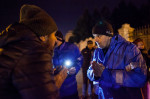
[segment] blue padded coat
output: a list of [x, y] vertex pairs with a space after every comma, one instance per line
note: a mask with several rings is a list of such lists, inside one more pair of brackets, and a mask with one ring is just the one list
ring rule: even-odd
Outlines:
[[77, 93], [77, 88], [76, 75], [80, 69], [82, 65], [83, 61], [83, 58], [80, 52], [78, 47], [77, 46], [73, 44], [68, 42], [64, 42], [62, 45], [54, 49], [53, 64], [55, 69], [58, 66], [64, 66], [64, 62], [67, 60], [70, 60], [72, 63], [72, 67], [73, 65], [76, 69], [76, 74], [70, 76], [69, 74], [63, 83], [60, 89], [60, 96], [62, 97], [72, 95], [76, 93]]
[[[100, 86], [103, 90], [104, 95], [106, 99], [110, 98], [119, 99], [141, 99], [141, 95], [140, 88], [141, 87], [145, 84], [146, 78], [146, 64], [139, 49], [133, 44], [127, 41], [119, 35], [115, 35], [117, 36], [112, 37], [110, 45], [106, 54], [105, 56], [102, 50], [103, 49], [97, 48], [94, 53], [93, 61], [95, 61], [98, 63], [102, 63], [105, 67], [105, 68], [100, 78], [95, 77], [93, 71], [91, 67], [89, 67], [87, 74], [88, 78], [93, 81], [96, 80], [98, 81]], [[128, 72], [125, 69], [126, 66], [130, 64], [132, 64], [132, 70]]]

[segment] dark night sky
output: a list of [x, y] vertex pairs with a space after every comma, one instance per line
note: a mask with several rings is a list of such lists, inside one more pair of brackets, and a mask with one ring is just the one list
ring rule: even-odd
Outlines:
[[[108, 7], [111, 11], [116, 7], [121, 0], [1, 0], [0, 3], [0, 30], [4, 29], [6, 26], [14, 22], [19, 20], [19, 10], [22, 4], [26, 3], [27, 4], [33, 4], [37, 5], [45, 10], [53, 17], [56, 22], [56, 23], [58, 26], [59, 30], [61, 30], [64, 34], [70, 30], [74, 29], [75, 26], [78, 19], [82, 14], [84, 10], [84, 9], [88, 8], [91, 13], [95, 9], [93, 8], [98, 8], [100, 10], [104, 5]], [[123, 0], [127, 3], [132, 2], [138, 7], [139, 7], [143, 4], [145, 4], [149, 1], [147, 0]]]

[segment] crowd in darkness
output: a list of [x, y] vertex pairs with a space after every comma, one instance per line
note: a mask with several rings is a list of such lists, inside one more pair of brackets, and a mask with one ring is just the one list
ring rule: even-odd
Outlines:
[[[143, 42], [140, 38], [131, 43], [118, 34], [115, 34], [113, 26], [109, 21], [102, 19], [95, 24], [92, 28], [92, 32], [91, 32], [97, 46], [95, 48], [93, 45], [93, 41], [88, 41], [86, 47], [80, 52], [79, 48], [74, 44], [69, 42], [65, 42], [62, 32], [58, 30], [58, 26], [52, 17], [44, 10], [40, 7], [35, 5], [23, 4], [20, 9], [19, 21], [11, 24], [5, 29], [0, 33], [0, 98], [3, 99], [80, 99], [92, 99], [90, 98], [99, 99], [143, 99], [143, 93], [145, 98], [148, 97], [147, 90], [149, 83], [149, 56], [144, 46]], [[77, 89], [77, 85], [76, 76], [79, 71], [82, 66], [83, 72], [83, 88], [82, 97], [79, 97]]]

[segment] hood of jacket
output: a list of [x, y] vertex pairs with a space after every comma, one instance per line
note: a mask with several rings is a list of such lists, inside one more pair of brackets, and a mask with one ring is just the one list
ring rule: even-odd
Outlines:
[[4, 30], [0, 33], [0, 48], [1, 48], [6, 45], [14, 42], [18, 42], [22, 40], [35, 40], [39, 42], [40, 40], [36, 35], [36, 34], [31, 31], [28, 27], [24, 25], [19, 23], [14, 23], [16, 24], [12, 24], [10, 25]]
[[119, 35], [114, 35], [116, 36], [112, 37], [111, 41], [110, 46], [113, 46], [120, 43], [120, 44], [124, 42], [127, 42], [124, 38]]

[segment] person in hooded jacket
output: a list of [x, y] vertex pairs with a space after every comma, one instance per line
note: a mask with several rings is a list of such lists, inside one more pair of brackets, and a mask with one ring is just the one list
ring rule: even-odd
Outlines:
[[[57, 30], [57, 26], [54, 20], [42, 9], [37, 6], [33, 5], [23, 5], [20, 10], [20, 18], [19, 23], [12, 24], [8, 26], [5, 30], [0, 33], [0, 99], [58, 99], [59, 97], [58, 87], [61, 85], [57, 86], [57, 80], [55, 83], [54, 74], [53, 76], [52, 60], [53, 50], [56, 39], [55, 34]], [[66, 72], [67, 75], [67, 70], [63, 72], [64, 76]]]
[[147, 74], [148, 72], [147, 76], [147, 80], [150, 81], [150, 72], [149, 74], [150, 70], [149, 72], [150, 68], [149, 70], [150, 66], [150, 58], [148, 54], [148, 52], [145, 47], [144, 42], [141, 38], [138, 38], [133, 41], [133, 42], [138, 48], [141, 52], [144, 59], [147, 65]]
[[104, 99], [142, 99], [140, 88], [144, 86], [146, 79], [146, 64], [139, 49], [132, 43], [127, 41], [119, 35], [114, 35], [112, 25], [106, 21], [105, 22], [104, 20], [99, 22], [93, 27], [92, 32], [98, 47], [99, 48], [95, 49], [93, 58], [92, 63], [87, 72], [87, 75], [90, 80], [99, 82], [99, 88], [101, 90], [97, 90], [99, 95]]
[[80, 51], [79, 50], [79, 49], [75, 44], [67, 42], [65, 42], [63, 38], [63, 34], [59, 31], [57, 31], [56, 34], [57, 41], [55, 47], [54, 51], [53, 62], [54, 68], [64, 67], [68, 68], [68, 75], [64, 82], [63, 83], [59, 90], [61, 99], [76, 99], [80, 98], [78, 96], [77, 83], [76, 79], [76, 75], [80, 69], [81, 67], [83, 62], [83, 58]]
[[147, 82], [143, 88], [142, 89], [143, 94], [144, 98], [145, 99], [149, 99], [150, 97], [148, 97], [148, 93], [149, 95], [148, 90], [148, 85], [150, 81], [150, 59], [147, 51], [145, 47], [144, 42], [141, 38], [138, 38], [133, 41], [133, 42], [138, 48], [140, 50], [145, 61], [147, 66]]
[[88, 40], [87, 43], [86, 49], [85, 47], [81, 52], [83, 56], [83, 62], [82, 69], [83, 79], [82, 94], [82, 99], [86, 99], [87, 97], [91, 97], [92, 96], [93, 82], [88, 79], [87, 75], [87, 71], [90, 65], [90, 63], [92, 59], [94, 51], [94, 45], [92, 40]]

